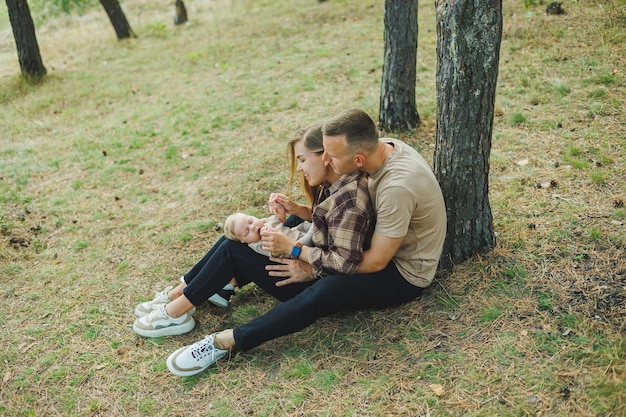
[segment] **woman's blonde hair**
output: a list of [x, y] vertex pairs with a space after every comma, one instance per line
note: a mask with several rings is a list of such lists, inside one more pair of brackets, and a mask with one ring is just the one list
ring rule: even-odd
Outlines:
[[[295, 152], [295, 144], [302, 141], [306, 149], [312, 152], [319, 154], [324, 152], [323, 144], [322, 123], [315, 123], [303, 129], [299, 130], [294, 138], [289, 141], [287, 149], [288, 155], [290, 162], [290, 167], [289, 190], [292, 190], [294, 179], [297, 174], [297, 167], [298, 161]], [[300, 173], [299, 180], [302, 191], [308, 202], [312, 207], [316, 197], [319, 192], [320, 186], [310, 186], [304, 177], [304, 173]]]

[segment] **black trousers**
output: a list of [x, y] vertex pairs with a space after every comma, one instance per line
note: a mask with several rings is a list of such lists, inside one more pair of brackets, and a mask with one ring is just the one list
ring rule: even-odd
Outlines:
[[347, 275], [340, 274], [327, 276], [311, 282], [291, 284], [279, 288], [275, 284], [281, 278], [270, 276], [264, 267], [272, 262], [267, 257], [257, 253], [244, 244], [228, 240], [222, 237], [201, 260], [184, 277], [188, 285], [183, 292], [193, 305], [200, 305], [220, 289], [234, 276], [240, 286], [252, 282], [282, 302], [270, 311], [244, 325], [234, 328], [234, 335], [237, 347], [241, 350], [249, 350], [267, 341], [302, 330], [320, 318], [344, 311], [387, 308], [401, 305], [420, 296], [423, 289], [413, 285], [404, 279], [391, 261], [384, 270], [375, 273]]

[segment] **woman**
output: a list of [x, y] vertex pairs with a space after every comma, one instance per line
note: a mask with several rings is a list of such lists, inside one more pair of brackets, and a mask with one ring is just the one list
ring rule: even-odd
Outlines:
[[[310, 126], [289, 144], [291, 159], [291, 182], [296, 172], [300, 173], [306, 196], [313, 200], [313, 208], [296, 203], [282, 195], [273, 195], [270, 199], [270, 207], [279, 217], [289, 213], [312, 222], [312, 246], [301, 245], [285, 235], [274, 230], [264, 230], [262, 234], [263, 248], [276, 256], [291, 256], [310, 263], [317, 278], [327, 273], [354, 273], [363, 256], [363, 249], [373, 225], [373, 212], [367, 189], [367, 179], [359, 173], [341, 175], [334, 172], [322, 160], [323, 153], [321, 123]], [[155, 337], [187, 333], [196, 326], [190, 312], [219, 290], [234, 276], [240, 286], [253, 282], [280, 301], [290, 300], [315, 282], [311, 281], [280, 287], [280, 279], [269, 275], [265, 268], [269, 263], [268, 258], [251, 250], [246, 244], [222, 239], [184, 277], [184, 282], [167, 294], [167, 301], [154, 300], [139, 306], [150, 305], [151, 311], [136, 320], [133, 326], [134, 331], [143, 337]]]

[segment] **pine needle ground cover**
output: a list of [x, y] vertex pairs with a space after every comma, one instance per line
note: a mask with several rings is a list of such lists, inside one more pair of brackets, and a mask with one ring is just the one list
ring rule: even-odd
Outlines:
[[[626, 245], [625, 6], [623, 0], [564, 2], [565, 15], [547, 15], [543, 4], [525, 8], [522, 1], [506, 0], [491, 163], [490, 196], [498, 242], [493, 252], [441, 273], [422, 299], [394, 310], [347, 313], [324, 319], [304, 331], [239, 354], [194, 377], [178, 378], [166, 371], [165, 360], [170, 352], [211, 332], [245, 322], [275, 306], [275, 301], [253, 286], [242, 288], [226, 311], [209, 305], [198, 308], [196, 329], [185, 336], [145, 340], [132, 333], [133, 308], [183, 275], [220, 236], [220, 223], [235, 210], [264, 216], [270, 192], [298, 193], [287, 189], [285, 144], [297, 128], [350, 107], [361, 107], [377, 118], [383, 55], [383, 2], [371, 0], [312, 1], [188, 0], [190, 25], [173, 26], [173, 3], [130, 0], [121, 3], [137, 38], [119, 43], [105, 13], [97, 8], [81, 16], [59, 17], [37, 24], [37, 34], [48, 77], [35, 87], [22, 83], [6, 10], [0, 11], [0, 293], [3, 320], [0, 329], [0, 414], [8, 416], [536, 416], [622, 416], [626, 411]], [[423, 125], [400, 138], [414, 145], [431, 162], [434, 150], [436, 41], [434, 4], [420, 1], [417, 100]]]

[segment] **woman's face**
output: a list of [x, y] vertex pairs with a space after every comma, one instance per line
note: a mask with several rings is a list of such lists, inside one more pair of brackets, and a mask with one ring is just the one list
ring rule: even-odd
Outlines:
[[317, 153], [307, 150], [302, 140], [300, 140], [294, 144], [294, 151], [297, 161], [297, 171], [303, 173], [306, 180], [310, 186], [316, 186], [321, 184], [328, 179], [329, 174], [332, 170], [326, 166], [322, 158], [322, 153]]

